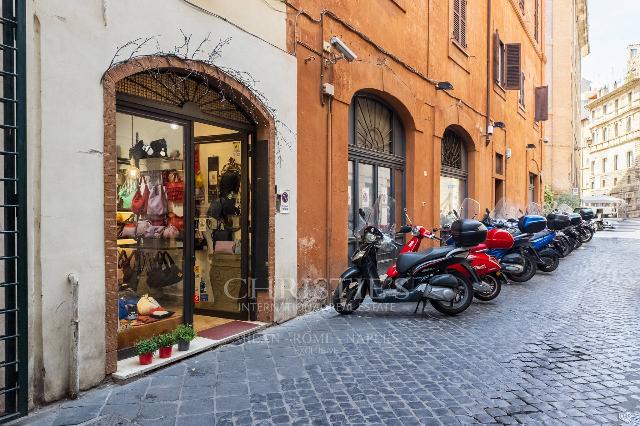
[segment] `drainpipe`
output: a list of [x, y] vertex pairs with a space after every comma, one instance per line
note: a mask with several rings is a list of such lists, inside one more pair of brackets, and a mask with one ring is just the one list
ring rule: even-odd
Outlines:
[[79, 338], [78, 331], [79, 327], [78, 308], [78, 279], [75, 273], [70, 273], [67, 278], [71, 285], [72, 293], [72, 317], [70, 325], [71, 333], [71, 346], [70, 350], [71, 354], [69, 368], [69, 397], [72, 399], [77, 399], [79, 392], [79, 360], [78, 356], [79, 348]]
[[327, 191], [326, 195], [327, 199], [326, 218], [326, 257], [327, 291], [327, 303], [330, 303], [331, 299], [331, 286], [330, 259], [331, 249], [332, 227], [331, 219], [332, 215], [332, 105], [333, 99], [330, 95], [328, 98], [327, 119]]
[[487, 56], [486, 73], [486, 115], [485, 126], [486, 140], [485, 142], [488, 146], [491, 142], [491, 137], [487, 130], [491, 122], [491, 86], [492, 82], [491, 69], [491, 51], [492, 41], [491, 20], [492, 0], [487, 0], [487, 20], [486, 24], [487, 30], [487, 47], [486, 52]]

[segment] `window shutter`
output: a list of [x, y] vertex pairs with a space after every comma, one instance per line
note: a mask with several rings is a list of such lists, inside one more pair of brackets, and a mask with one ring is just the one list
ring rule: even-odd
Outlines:
[[536, 87], [535, 92], [535, 121], [548, 121], [548, 86], [542, 86], [540, 87]]
[[458, 42], [460, 42], [460, 2], [463, 0], [454, 0], [453, 7], [454, 8], [453, 15], [453, 39]]
[[467, 48], [466, 37], [466, 27], [467, 5], [467, 0], [460, 0], [460, 42], [463, 47]]
[[520, 90], [521, 80], [521, 47], [520, 43], [510, 43], [505, 45], [505, 49], [506, 53], [505, 57], [506, 61], [506, 76], [504, 88], [507, 90]]
[[500, 83], [500, 60], [499, 60], [501, 52], [500, 51], [500, 40], [498, 30], [494, 34], [494, 56], [493, 60], [494, 66], [494, 81]]

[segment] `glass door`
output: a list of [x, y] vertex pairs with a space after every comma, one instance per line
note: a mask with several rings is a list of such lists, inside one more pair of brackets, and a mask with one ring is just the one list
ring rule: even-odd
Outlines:
[[248, 219], [250, 215], [249, 208], [249, 169], [247, 150], [247, 133], [195, 121], [194, 130], [193, 170], [194, 174], [193, 211], [193, 258], [194, 264], [193, 287], [194, 327], [198, 330], [205, 330], [225, 323], [233, 319], [249, 319], [246, 307], [248, 275], [249, 245]]

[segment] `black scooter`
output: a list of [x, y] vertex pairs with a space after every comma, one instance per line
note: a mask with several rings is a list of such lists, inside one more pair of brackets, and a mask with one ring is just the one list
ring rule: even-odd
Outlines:
[[[451, 227], [453, 236], [458, 243], [457, 245], [432, 248], [416, 253], [405, 253], [398, 256], [396, 265], [399, 275], [391, 284], [387, 280], [382, 281], [378, 273], [378, 251], [383, 244], [388, 243], [391, 238], [383, 233], [377, 226], [366, 225], [362, 233], [358, 248], [351, 257], [353, 264], [340, 276], [340, 282], [333, 295], [333, 307], [339, 313], [344, 315], [354, 313], [368, 294], [375, 303], [395, 303], [412, 302], [417, 303], [415, 311], [423, 304], [423, 312], [427, 301], [437, 310], [448, 315], [456, 315], [467, 309], [472, 304], [474, 293], [472, 282], [464, 275], [447, 269], [452, 265], [459, 264], [467, 271], [472, 280], [481, 281], [467, 260], [469, 249], [485, 240], [487, 231], [484, 225], [474, 220], [456, 220]], [[407, 233], [411, 231], [411, 227], [403, 226], [399, 233]], [[364, 212], [361, 208], [359, 215], [366, 221]]]

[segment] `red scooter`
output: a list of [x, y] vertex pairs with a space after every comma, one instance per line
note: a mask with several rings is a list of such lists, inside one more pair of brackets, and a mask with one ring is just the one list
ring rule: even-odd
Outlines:
[[[506, 284], [507, 280], [501, 271], [501, 266], [496, 259], [486, 254], [485, 250], [493, 248], [508, 248], [512, 246], [514, 241], [510, 233], [504, 230], [494, 228], [488, 232], [486, 242], [471, 249], [467, 258], [471, 266], [480, 278], [482, 282], [474, 282], [465, 268], [457, 264], [451, 265], [448, 269], [459, 272], [468, 278], [473, 283], [474, 295], [477, 299], [484, 301], [491, 301], [500, 294], [502, 284]], [[410, 252], [417, 252], [423, 239], [427, 238], [442, 241], [442, 239], [436, 236], [437, 228], [429, 232], [425, 227], [418, 225], [413, 226], [405, 210], [405, 215], [413, 236], [402, 248], [399, 254]], [[394, 262], [387, 270], [387, 282], [391, 282], [400, 275]]]

